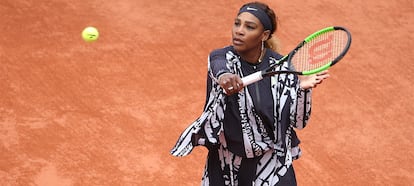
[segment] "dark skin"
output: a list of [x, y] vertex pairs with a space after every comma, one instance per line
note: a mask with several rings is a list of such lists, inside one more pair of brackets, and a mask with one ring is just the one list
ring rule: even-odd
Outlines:
[[[262, 53], [262, 42], [266, 41], [270, 35], [270, 30], [265, 30], [259, 19], [252, 14], [247, 12], [244, 12], [239, 15], [235, 19], [232, 31], [232, 42], [233, 46], [239, 55], [246, 61], [253, 64], [259, 63], [259, 58], [260, 60], [264, 51]], [[225, 73], [219, 77], [218, 82], [220, 86], [224, 89], [227, 95], [231, 95], [240, 91], [243, 87], [243, 83], [241, 79], [238, 75], [230, 73]], [[324, 71], [315, 75], [305, 76], [299, 76], [301, 88], [305, 89], [314, 88], [318, 84], [322, 83], [323, 80], [329, 77], [328, 71]]]

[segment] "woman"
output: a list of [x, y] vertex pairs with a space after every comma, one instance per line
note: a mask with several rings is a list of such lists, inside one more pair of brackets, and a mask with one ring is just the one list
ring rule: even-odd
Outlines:
[[[317, 75], [301, 77], [291, 74], [284, 74], [266, 78], [248, 86], [244, 86], [240, 78], [264, 69], [283, 57], [270, 48], [276, 48], [275, 43], [271, 44], [270, 39], [277, 28], [276, 15], [267, 5], [259, 2], [244, 4], [240, 9], [235, 19], [232, 31], [232, 45], [224, 48], [214, 50], [209, 56], [207, 90], [207, 99], [203, 114], [183, 132], [171, 153], [176, 156], [183, 156], [189, 154], [194, 146], [201, 145], [207, 147], [209, 151], [202, 181], [202, 185], [220, 186], [229, 185], [296, 185], [296, 180], [292, 164], [292, 160], [300, 157], [299, 141], [293, 128], [302, 129], [309, 119], [311, 107], [311, 89], [330, 76], [326, 71]], [[287, 65], [279, 66], [279, 70], [287, 69]]]

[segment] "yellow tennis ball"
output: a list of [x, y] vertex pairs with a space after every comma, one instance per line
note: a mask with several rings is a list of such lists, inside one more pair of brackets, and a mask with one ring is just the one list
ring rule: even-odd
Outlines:
[[99, 33], [98, 30], [94, 27], [88, 26], [90, 27], [86, 27], [82, 32], [82, 38], [87, 42], [92, 42], [96, 41], [99, 37]]

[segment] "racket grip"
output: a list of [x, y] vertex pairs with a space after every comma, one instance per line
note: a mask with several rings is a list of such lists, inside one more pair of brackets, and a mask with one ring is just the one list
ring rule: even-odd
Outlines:
[[242, 78], [243, 86], [246, 86], [261, 80], [263, 79], [262, 72], [260, 71], [258, 72], [256, 72], [252, 74]]

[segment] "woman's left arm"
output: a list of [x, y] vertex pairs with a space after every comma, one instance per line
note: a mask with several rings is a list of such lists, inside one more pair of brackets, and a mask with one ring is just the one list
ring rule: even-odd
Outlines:
[[291, 118], [292, 124], [295, 128], [299, 129], [303, 129], [306, 125], [310, 117], [311, 112], [312, 94], [312, 88], [316, 88], [317, 85], [322, 83], [324, 79], [329, 77], [328, 71], [324, 71], [314, 75], [304, 76], [298, 76], [298, 83], [296, 87], [297, 89], [296, 94], [296, 98], [294, 98], [294, 103], [291, 108]]

